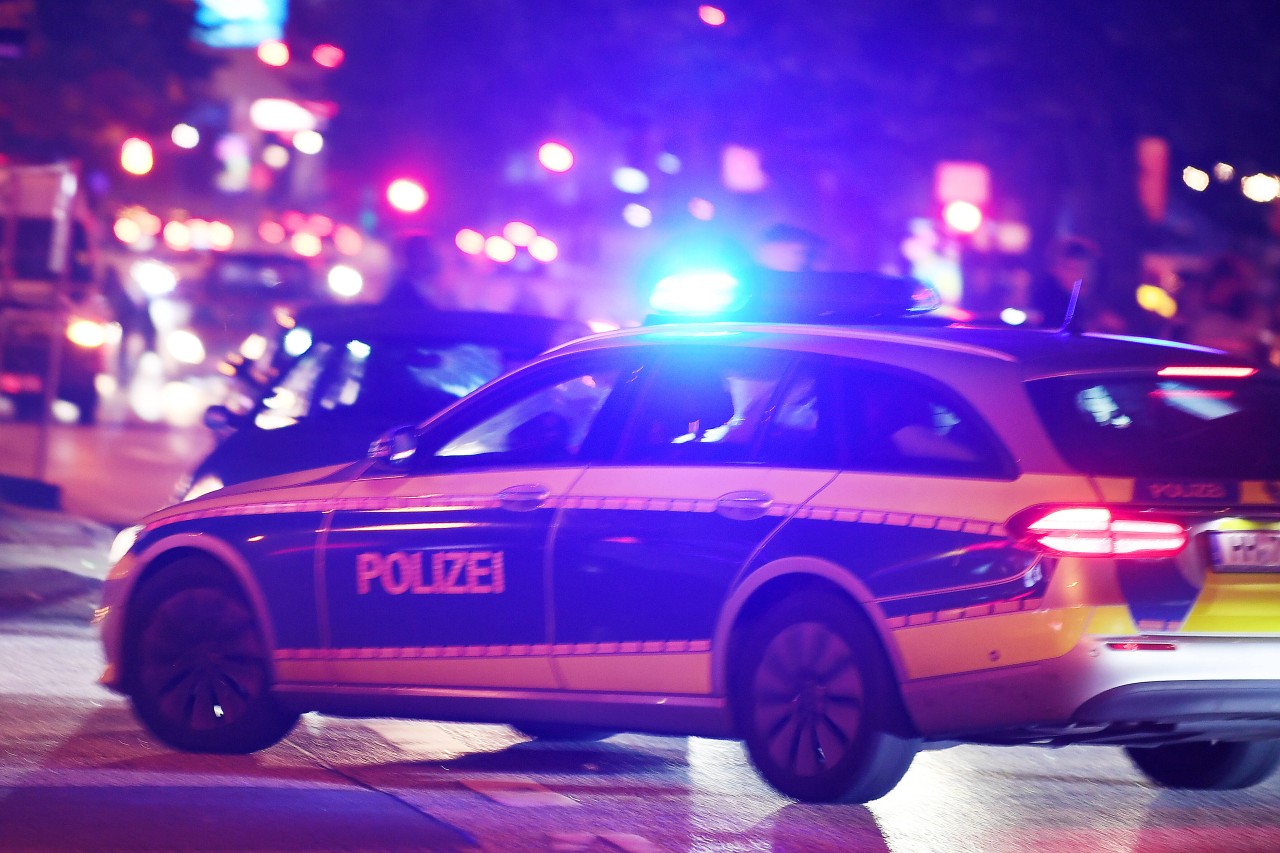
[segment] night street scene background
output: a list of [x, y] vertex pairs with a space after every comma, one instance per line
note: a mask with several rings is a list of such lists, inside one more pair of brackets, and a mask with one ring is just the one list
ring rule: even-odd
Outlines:
[[[625, 735], [595, 744], [541, 745], [502, 727], [306, 716], [286, 742], [254, 756], [181, 755], [148, 738], [121, 699], [98, 685], [102, 650], [91, 626], [114, 533], [180, 496], [218, 436], [203, 420], [210, 406], [233, 404], [236, 384], [275, 343], [261, 333], [304, 305], [399, 305], [546, 315], [599, 331], [643, 323], [653, 283], [678, 270], [866, 270], [919, 277], [939, 290], [945, 318], [982, 324], [1058, 328], [1070, 283], [1083, 279], [1079, 315], [1086, 329], [1205, 344], [1280, 367], [1280, 6], [1273, 1], [1041, 0], [719, 0], [0, 0], [0, 849], [742, 851], [1260, 851], [1280, 849], [1279, 779], [1236, 793], [1173, 791], [1152, 787], [1111, 748], [1025, 750], [972, 746], [921, 753], [900, 788], [868, 806], [810, 806], [783, 799], [754, 777], [737, 742]], [[12, 345], [32, 307], [13, 286], [32, 266], [48, 269], [55, 288], [37, 308], [66, 323], [67, 343], [24, 379]], [[47, 226], [33, 256], [19, 248], [32, 204], [50, 222], [70, 222], [69, 268], [53, 271], [58, 226]], [[37, 385], [63, 377], [43, 408]], [[235, 299], [202, 288], [217, 279]]]

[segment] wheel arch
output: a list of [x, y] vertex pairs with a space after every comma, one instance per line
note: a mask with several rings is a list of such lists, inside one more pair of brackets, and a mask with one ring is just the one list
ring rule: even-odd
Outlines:
[[901, 684], [905, 669], [898, 649], [886, 625], [886, 618], [868, 589], [853, 573], [838, 564], [821, 558], [806, 556], [790, 556], [771, 561], [752, 571], [733, 591], [721, 609], [713, 639], [712, 688], [715, 695], [728, 696], [736, 634], [773, 603], [801, 588], [824, 587], [832, 589], [843, 597], [862, 614], [879, 642], [887, 660], [901, 700]]
[[[133, 575], [123, 597], [125, 603], [119, 639], [121, 655], [118, 659], [128, 667], [128, 659], [125, 653], [134, 624], [134, 608], [138, 589], [147, 581], [164, 572], [167, 567], [187, 558], [204, 558], [219, 568], [242, 594], [249, 605], [268, 649], [276, 648], [275, 630], [267, 607], [247, 562], [235, 548], [225, 541], [205, 534], [177, 533], [162, 538], [147, 546], [138, 556], [139, 570]], [[276, 678], [275, 663], [273, 658], [270, 662], [270, 675], [274, 683]], [[130, 673], [121, 672], [122, 683], [127, 683]]]

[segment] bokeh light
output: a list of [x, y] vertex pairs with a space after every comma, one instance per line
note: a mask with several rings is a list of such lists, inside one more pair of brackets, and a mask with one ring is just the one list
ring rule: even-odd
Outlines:
[[568, 171], [574, 165], [574, 155], [568, 147], [558, 142], [546, 142], [538, 150], [538, 159], [541, 165], [553, 172], [562, 173]]

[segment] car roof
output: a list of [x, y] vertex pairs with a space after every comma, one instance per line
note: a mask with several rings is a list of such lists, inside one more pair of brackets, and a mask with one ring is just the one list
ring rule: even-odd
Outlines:
[[568, 349], [633, 344], [669, 344], [706, 345], [732, 338], [741, 344], [863, 357], [911, 366], [916, 362], [929, 363], [941, 374], [997, 364], [1016, 365], [1023, 379], [1102, 371], [1147, 371], [1167, 366], [1208, 366], [1245, 365], [1246, 361], [1218, 350], [1156, 339], [1096, 334], [1075, 334], [1044, 330], [907, 322], [891, 325], [853, 326], [729, 323], [673, 324], [618, 330], [570, 345]]
[[308, 328], [317, 339], [353, 338], [417, 340], [446, 343], [470, 343], [522, 350], [535, 354], [557, 344], [590, 334], [589, 326], [579, 321], [541, 316], [499, 312], [434, 310], [372, 304], [350, 305], [325, 305], [304, 307], [296, 316], [296, 325]]

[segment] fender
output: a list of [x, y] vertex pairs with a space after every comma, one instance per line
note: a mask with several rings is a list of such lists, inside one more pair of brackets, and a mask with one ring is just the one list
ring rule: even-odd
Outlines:
[[[182, 532], [162, 537], [113, 567], [108, 577], [108, 583], [118, 587], [112, 593], [113, 605], [121, 611], [110, 622], [110, 631], [104, 631], [103, 639], [109, 650], [107, 660], [122, 661], [125, 626], [133, 604], [133, 594], [140, 580], [147, 575], [148, 569], [159, 558], [176, 550], [201, 552], [219, 563], [229, 571], [245, 595], [269, 650], [276, 648], [276, 634], [264, 600], [247, 563], [239, 552], [228, 542], [206, 533]], [[271, 661], [271, 679], [276, 679], [275, 662]]]
[[813, 556], [788, 556], [771, 561], [750, 572], [734, 590], [721, 608], [712, 645], [712, 690], [714, 695], [728, 695], [728, 670], [731, 651], [729, 639], [743, 609], [752, 596], [767, 583], [785, 577], [810, 577], [830, 582], [848, 594], [864, 612], [881, 642], [898, 683], [902, 683], [904, 667], [886, 624], [884, 613], [865, 585], [851, 572], [838, 564]]

